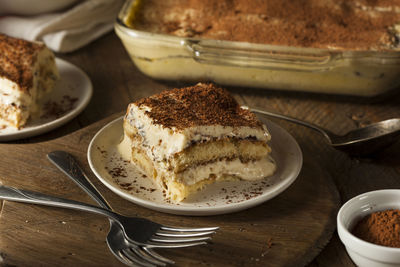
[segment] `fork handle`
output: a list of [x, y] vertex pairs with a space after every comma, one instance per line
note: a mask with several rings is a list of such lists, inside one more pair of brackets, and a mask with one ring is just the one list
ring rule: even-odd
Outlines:
[[63, 151], [51, 151], [47, 156], [50, 161], [81, 188], [95, 200], [98, 204], [107, 209], [112, 210], [111, 207], [100, 193], [91, 182], [85, 174], [74, 157], [67, 152]]
[[109, 210], [91, 205], [72, 200], [65, 199], [37, 192], [19, 189], [12, 187], [1, 185], [0, 188], [0, 199], [6, 200], [26, 203], [43, 205], [63, 208], [72, 209], [89, 212], [101, 215], [106, 216], [120, 224], [119, 215]]

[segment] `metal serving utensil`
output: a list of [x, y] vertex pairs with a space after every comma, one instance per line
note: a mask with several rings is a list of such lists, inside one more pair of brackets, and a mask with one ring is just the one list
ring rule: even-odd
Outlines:
[[256, 113], [284, 120], [308, 127], [318, 132], [324, 136], [328, 143], [328, 144], [337, 149], [341, 150], [350, 154], [359, 156], [366, 155], [376, 152], [388, 146], [394, 142], [397, 141], [400, 134], [400, 118], [394, 118], [371, 124], [367, 126], [355, 129], [350, 131], [344, 135], [338, 135], [331, 132], [316, 125], [294, 118], [284, 115], [258, 109], [246, 107], [244, 107]]
[[[130, 243], [146, 248], [167, 247], [167, 248], [182, 247], [185, 243], [189, 246], [205, 244], [212, 238], [206, 236], [202, 236], [202, 233], [207, 232], [208, 234], [213, 233], [216, 227], [202, 228], [179, 228], [164, 226], [143, 218], [124, 216], [107, 209], [95, 206], [72, 200], [66, 199], [44, 194], [39, 192], [30, 191], [2, 185], [0, 185], [0, 199], [11, 201], [42, 205], [63, 208], [72, 209], [89, 212], [105, 216], [113, 220], [123, 231], [122, 233], [126, 239]], [[142, 260], [141, 266], [157, 266], [154, 264], [148, 264]], [[187, 236], [195, 233], [194, 237]]]
[[[164, 266], [167, 264], [174, 264], [173, 261], [162, 256], [155, 252], [152, 248], [135, 243], [130, 242], [125, 236], [120, 226], [112, 220], [110, 220], [110, 229], [106, 239], [110, 250], [120, 261], [128, 265], [134, 266], [138, 265], [149, 266]], [[48, 159], [58, 168], [94, 199], [98, 204], [104, 208], [111, 210], [110, 206], [104, 198], [87, 177], [73, 156], [64, 151], [54, 151], [47, 154]], [[191, 237], [202, 236], [211, 234], [219, 228], [215, 227], [213, 228], [195, 228], [185, 234], [179, 235], [182, 237]], [[197, 241], [189, 243], [183, 243], [159, 244], [159, 247], [173, 248], [176, 247], [184, 247], [197, 245], [206, 243], [203, 241]], [[184, 232], [185, 231], [190, 229], [183, 228]]]

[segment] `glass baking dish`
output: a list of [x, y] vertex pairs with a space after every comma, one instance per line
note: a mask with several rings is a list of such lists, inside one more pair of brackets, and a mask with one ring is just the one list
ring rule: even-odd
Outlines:
[[115, 26], [115, 30], [125, 47], [135, 65], [145, 74], [155, 79], [187, 81], [195, 82], [204, 81], [212, 81], [222, 85], [299, 91], [350, 95], [371, 97], [384, 93], [399, 86], [400, 82], [400, 51], [358, 51], [311, 48], [292, 47], [206, 39], [178, 37], [177, 36], [140, 31], [130, 27], [126, 23], [128, 16], [133, 16], [139, 5], [137, 0], [128, 0], [120, 11]]

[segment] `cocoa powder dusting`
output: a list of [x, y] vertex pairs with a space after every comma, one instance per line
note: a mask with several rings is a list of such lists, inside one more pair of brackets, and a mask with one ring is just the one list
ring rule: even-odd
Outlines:
[[383, 211], [375, 212], [365, 217], [359, 221], [352, 231], [353, 234], [361, 239], [375, 244], [384, 246], [400, 248], [400, 209], [395, 209], [393, 210], [387, 210]]
[[55, 117], [57, 118], [65, 114], [70, 111], [74, 108], [75, 104], [78, 100], [78, 98], [69, 96], [68, 95], [64, 95], [61, 100], [57, 102], [53, 101], [46, 102], [43, 106], [43, 113], [41, 116], [42, 119], [54, 118]]
[[36, 60], [37, 55], [40, 50], [44, 48], [44, 45], [40, 43], [36, 43], [10, 37], [6, 35], [0, 33], [0, 78], [5, 78], [10, 80], [14, 82], [19, 85], [19, 89], [23, 91], [28, 92], [32, 86], [33, 82], [33, 74], [31, 70], [32, 65]]
[[378, 50], [386, 50], [399, 46], [398, 34], [394, 33], [393, 26], [400, 21], [400, 13], [396, 11], [400, 6], [400, 0], [255, 0], [250, 1], [244, 0], [167, 0], [163, 1], [147, 0], [143, 7], [132, 23], [136, 29], [160, 33], [164, 33], [187, 37], [194, 37], [289, 46], [363, 50], [373, 49]]
[[188, 127], [204, 125], [239, 126], [258, 127], [262, 128], [261, 124], [255, 115], [248, 110], [242, 109], [235, 99], [231, 96], [227, 90], [218, 87], [213, 84], [200, 83], [194, 86], [182, 88], [163, 91], [162, 93], [146, 98], [140, 100], [134, 103], [139, 107], [145, 106], [151, 108], [151, 111], [146, 111], [146, 113], [155, 123], [167, 128], [172, 128], [183, 129]]

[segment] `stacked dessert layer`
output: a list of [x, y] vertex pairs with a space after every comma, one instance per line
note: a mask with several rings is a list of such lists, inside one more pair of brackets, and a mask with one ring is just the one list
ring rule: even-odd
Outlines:
[[124, 122], [125, 141], [131, 148], [131, 160], [136, 164], [150, 177], [154, 179], [159, 186], [165, 190], [166, 196], [175, 201], [181, 201], [194, 192], [217, 180], [236, 179], [251, 180], [264, 178], [272, 174], [275, 170], [275, 165], [270, 156], [271, 149], [268, 145], [270, 135], [265, 126], [248, 110], [240, 107], [233, 97], [225, 90], [210, 84], [199, 83], [195, 86], [171, 90], [131, 103], [128, 107]]
[[31, 42], [14, 38], [0, 34], [0, 126], [10, 126], [18, 128], [24, 126], [29, 117], [40, 116], [41, 105], [46, 96], [53, 90], [55, 83], [59, 77], [58, 71], [56, 67], [54, 55], [44, 44]]

